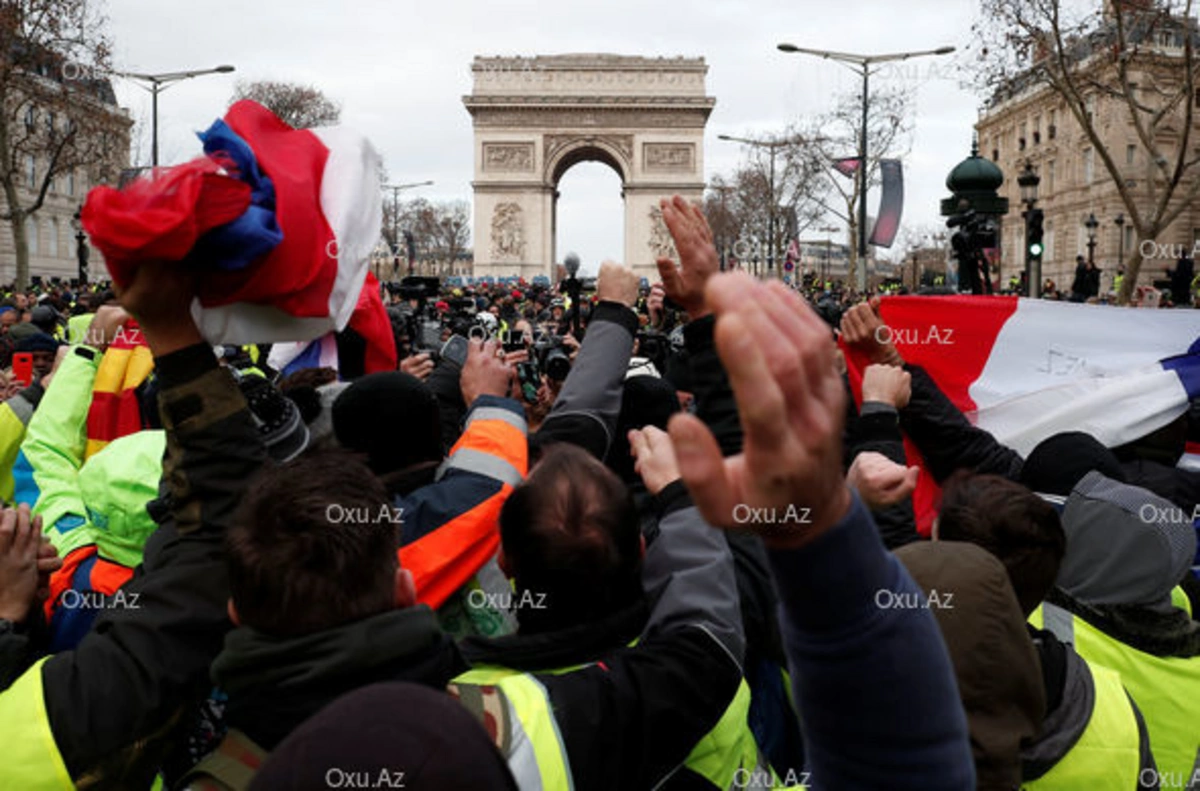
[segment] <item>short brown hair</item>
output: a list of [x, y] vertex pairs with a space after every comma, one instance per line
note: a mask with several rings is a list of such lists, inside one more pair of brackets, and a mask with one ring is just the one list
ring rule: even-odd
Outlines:
[[389, 610], [395, 606], [395, 573], [398, 567], [397, 544], [399, 527], [391, 517], [395, 513], [384, 486], [361, 460], [343, 451], [327, 451], [304, 456], [265, 470], [252, 486], [226, 539], [232, 599], [242, 623], [263, 632], [283, 636], [310, 634]]
[[[584, 450], [567, 442], [550, 445], [527, 479], [513, 493], [502, 508], [500, 520], [502, 546], [519, 591], [543, 594], [546, 607], [554, 612], [548, 619], [560, 621], [565, 615], [575, 622], [599, 619], [633, 603], [641, 594], [641, 537], [639, 516], [630, 491], [615, 474]], [[520, 613], [523, 629], [547, 614], [524, 610]]]
[[969, 542], [988, 550], [1004, 564], [1024, 614], [1028, 616], [1042, 601], [1053, 586], [1066, 551], [1066, 540], [1057, 510], [1024, 486], [996, 475], [979, 475], [960, 470], [946, 482], [938, 522], [938, 539]]

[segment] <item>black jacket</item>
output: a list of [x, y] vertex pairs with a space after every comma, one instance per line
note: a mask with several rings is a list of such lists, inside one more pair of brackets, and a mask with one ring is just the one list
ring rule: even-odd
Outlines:
[[300, 637], [274, 637], [243, 626], [227, 634], [224, 649], [212, 665], [212, 679], [229, 697], [224, 719], [229, 726], [243, 732], [260, 747], [269, 752], [306, 719], [347, 692], [376, 682], [405, 681], [440, 689], [467, 667], [452, 640], [442, 631], [433, 612], [424, 605], [387, 612], [324, 631]]
[[76, 650], [55, 654], [41, 668], [46, 710], [55, 742], [73, 780], [80, 786], [111, 788], [148, 787], [166, 750], [178, 736], [172, 733], [182, 714], [197, 705], [209, 692], [208, 669], [230, 624], [226, 612], [229, 589], [222, 542], [237, 507], [256, 470], [266, 461], [266, 452], [242, 394], [229, 373], [219, 368], [209, 345], [199, 344], [155, 360], [161, 384], [160, 405], [168, 442], [163, 467], [163, 499], [151, 504], [151, 514], [163, 525], [147, 540], [143, 563], [124, 589], [126, 606], [106, 608]]
[[[533, 674], [547, 691], [577, 791], [654, 788], [669, 778], [671, 785], [697, 779], [679, 765], [701, 738], [717, 724], [740, 685], [743, 642], [732, 563], [723, 535], [705, 524], [685, 495], [670, 498], [660, 522], [660, 534], [647, 553], [643, 575], [647, 598], [601, 620], [542, 633], [516, 635], [488, 640], [474, 637], [461, 645], [470, 664], [496, 665]], [[472, 697], [469, 685], [457, 685], [465, 704]], [[575, 665], [586, 666], [563, 674], [546, 672]]]

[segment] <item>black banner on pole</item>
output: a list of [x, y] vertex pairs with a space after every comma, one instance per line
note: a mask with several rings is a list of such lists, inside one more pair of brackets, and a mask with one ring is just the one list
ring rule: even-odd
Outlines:
[[902, 214], [904, 197], [902, 165], [899, 159], [880, 159], [880, 166], [882, 185], [882, 192], [879, 211], [869, 242], [873, 246], [891, 248], [897, 234]]

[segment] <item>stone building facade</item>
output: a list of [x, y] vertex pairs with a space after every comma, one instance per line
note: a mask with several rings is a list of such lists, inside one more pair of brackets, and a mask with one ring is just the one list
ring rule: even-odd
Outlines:
[[[1120, 261], [1127, 261], [1134, 250], [1191, 250], [1200, 238], [1200, 205], [1186, 207], [1176, 220], [1154, 240], [1137, 239], [1118, 189], [1100, 154], [1062, 97], [1042, 82], [1030, 81], [1030, 85], [993, 98], [976, 123], [980, 153], [998, 164], [1006, 176], [1000, 194], [1009, 199], [1009, 210], [1001, 225], [1001, 283], [1025, 267], [1024, 220], [1017, 177], [1029, 162], [1040, 177], [1037, 206], [1045, 211], [1042, 279], [1051, 279], [1061, 289], [1070, 287], [1077, 255], [1088, 256], [1089, 231], [1083, 223], [1093, 213], [1096, 220], [1094, 257], [1103, 271], [1102, 290], [1109, 291]], [[1140, 140], [1125, 99], [1107, 92], [1102, 87], [1119, 85], [1112, 50], [1097, 46], [1081, 55], [1076, 71], [1085, 90], [1085, 105], [1100, 139], [1141, 211], [1148, 213], [1157, 197], [1152, 180], [1160, 177], [1145, 145]], [[1166, 28], [1138, 43], [1137, 70], [1129, 75], [1136, 92], [1145, 91], [1148, 103], [1157, 100], [1148, 93], [1172, 90], [1182, 85], [1185, 27]], [[1176, 114], [1158, 128], [1158, 141], [1168, 156], [1176, 151], [1184, 115], [1181, 107]], [[1148, 283], [1163, 278], [1165, 269], [1174, 265], [1174, 257], [1154, 253], [1143, 263], [1139, 282]], [[1200, 156], [1200, 90], [1190, 98], [1194, 111], [1187, 160]], [[1172, 205], [1179, 204], [1200, 175], [1200, 167], [1191, 167], [1176, 190]], [[1111, 5], [1100, 25], [1112, 24]]]

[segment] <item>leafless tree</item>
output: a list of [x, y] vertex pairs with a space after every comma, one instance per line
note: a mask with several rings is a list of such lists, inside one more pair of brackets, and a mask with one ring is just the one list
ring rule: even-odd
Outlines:
[[434, 203], [422, 198], [400, 203], [398, 219], [395, 225], [399, 239], [396, 243], [392, 239], [391, 205], [385, 201], [384, 236], [401, 257], [405, 257], [405, 232], [412, 234], [418, 257], [436, 262], [438, 266], [447, 268], [446, 274], [450, 274], [459, 258], [470, 250], [470, 208], [466, 201], [457, 201]]
[[[711, 216], [718, 216], [720, 229], [714, 228], [715, 241], [726, 258], [758, 272], [780, 276], [788, 244], [823, 214], [825, 210], [812, 199], [819, 190], [820, 166], [807, 150], [808, 143], [796, 129], [788, 129], [776, 138], [763, 138], [770, 146], [746, 145], [744, 162], [729, 178], [714, 178], [705, 204]], [[774, 262], [775, 270], [768, 272], [769, 262]]]
[[[806, 126], [805, 138], [810, 141], [803, 153], [811, 159], [813, 171], [821, 175], [815, 186], [823, 209], [847, 224], [849, 240], [849, 282], [856, 282], [858, 263], [858, 222], [859, 180], [856, 175], [848, 177], [832, 167], [833, 161], [855, 157], [859, 149], [861, 130], [862, 99], [860, 93], [852, 92], [838, 97], [832, 110], [813, 119]], [[868, 160], [867, 180], [869, 189], [880, 183], [880, 160], [890, 158], [901, 158], [909, 152], [911, 145], [913, 90], [910, 86], [877, 88], [870, 95], [867, 119]]]
[[[1193, 1], [1105, 0], [1101, 11], [1089, 3], [1085, 10], [1059, 0], [982, 0], [980, 21], [974, 27], [974, 62], [968, 67], [973, 81], [995, 104], [1036, 86], [1048, 86], [1064, 103], [1080, 128], [1079, 146], [1091, 146], [1118, 194], [1135, 235], [1140, 240], [1155, 240], [1200, 194], [1199, 157], [1194, 149], [1194, 115], [1197, 75], [1195, 48], [1200, 38], [1192, 15]], [[1130, 122], [1144, 165], [1137, 166], [1118, 161], [1102, 133], [1113, 121]], [[1143, 260], [1139, 244], [1125, 261], [1126, 273], [1118, 298], [1126, 305], [1136, 285]]]
[[3, 0], [0, 4], [0, 107], [4, 116], [0, 128], [0, 188], [5, 201], [0, 217], [11, 225], [16, 259], [16, 285], [24, 289], [30, 278], [27, 220], [41, 209], [56, 182], [68, 174], [83, 172], [91, 183], [115, 181], [127, 156], [128, 119], [119, 113], [109, 80], [110, 47], [105, 19], [90, 0]]
[[338, 123], [342, 107], [314, 86], [285, 82], [269, 81], [239, 82], [235, 86], [235, 92], [230, 103], [249, 98], [268, 108], [287, 124], [298, 129], [332, 125]]

